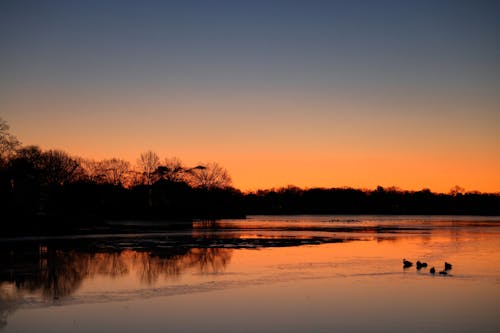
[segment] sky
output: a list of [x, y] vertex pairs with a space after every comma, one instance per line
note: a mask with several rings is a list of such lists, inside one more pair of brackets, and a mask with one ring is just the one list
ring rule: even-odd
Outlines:
[[244, 190], [294, 185], [302, 187], [348, 187], [372, 189], [378, 186], [394, 186], [409, 190], [428, 188], [437, 192], [447, 192], [454, 186], [485, 192], [500, 192], [500, 1], [314, 1], [209, 1], [127, 1], [48, 1], [0, 0], [0, 116], [10, 124], [12, 132], [25, 144], [34, 144], [46, 149], [62, 149], [73, 155], [96, 159], [116, 157], [135, 162], [141, 152], [152, 150], [162, 157], [179, 157], [187, 166], [214, 161], [226, 168], [233, 178], [233, 186]]

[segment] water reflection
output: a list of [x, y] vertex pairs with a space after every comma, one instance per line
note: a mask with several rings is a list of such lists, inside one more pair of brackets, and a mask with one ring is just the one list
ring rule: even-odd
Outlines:
[[[118, 249], [118, 243], [111, 245], [113, 242], [106, 240], [105, 250], [102, 245], [97, 247], [93, 241], [82, 245], [82, 241], [75, 250], [75, 242], [64, 242], [36, 244], [30, 243], [11, 247], [3, 246], [0, 252], [2, 267], [0, 273], [0, 301], [3, 307], [8, 307], [11, 301], [17, 298], [17, 293], [22, 292], [41, 294], [45, 300], [55, 300], [73, 294], [81, 285], [84, 280], [93, 278], [100, 275], [112, 278], [117, 278], [135, 272], [142, 283], [152, 284], [162, 277], [169, 278], [178, 276], [188, 269], [194, 269], [201, 273], [210, 273], [223, 271], [230, 260], [232, 250], [223, 248], [188, 248], [184, 247], [154, 248], [140, 250]], [[109, 247], [113, 247], [114, 251], [109, 251]], [[100, 246], [101, 250], [95, 248]]]
[[[498, 217], [467, 219], [460, 217], [352, 217], [348, 216], [300, 217], [265, 217], [219, 222], [195, 223], [193, 230], [134, 235], [100, 235], [31, 240], [0, 240], [0, 328], [7, 331], [54, 332], [78, 331], [75, 322], [86, 323], [79, 331], [102, 330], [102, 323], [107, 324], [105, 331], [140, 331], [146, 322], [155, 332], [167, 327], [183, 328], [187, 331], [206, 331], [206, 322], [213, 323], [214, 331], [229, 331], [237, 325], [243, 331], [343, 331], [366, 331], [392, 327], [394, 331], [410, 331], [462, 331], [461, 318], [473, 318], [471, 327], [484, 332], [498, 327], [499, 267], [490, 263], [499, 262], [500, 221]], [[429, 274], [429, 269], [402, 269], [401, 258], [424, 261], [440, 270], [446, 261], [454, 264], [447, 277]], [[417, 312], [424, 318], [435, 320], [424, 328], [410, 317]], [[191, 321], [192, 313], [197, 313], [201, 320]]]
[[[190, 269], [202, 274], [218, 273], [223, 271], [231, 259], [233, 248], [246, 248], [279, 247], [340, 242], [345, 240], [334, 237], [330, 234], [324, 235], [290, 232], [281, 230], [278, 234], [266, 230], [253, 234], [245, 230], [241, 231], [214, 229], [212, 223], [201, 224], [206, 229], [194, 228], [192, 232], [178, 232], [162, 234], [116, 235], [77, 237], [64, 237], [40, 241], [32, 240], [19, 240], [0, 243], [0, 260], [2, 264], [0, 271], [0, 286], [13, 285], [17, 291], [41, 295], [44, 300], [56, 300], [71, 295], [80, 288], [84, 280], [104, 276], [108, 278], [117, 278], [132, 274], [136, 275], [141, 284], [152, 285], [160, 279], [177, 278]], [[2, 303], [8, 304], [7, 298], [2, 295]]]
[[162, 276], [167, 278], [179, 276], [185, 271], [189, 269], [194, 269], [203, 274], [222, 272], [231, 259], [231, 254], [232, 250], [221, 248], [190, 248], [186, 253], [174, 255], [170, 257], [159, 256], [148, 253], [132, 252], [132, 265], [138, 268], [141, 282], [149, 284], [153, 284]]
[[11, 313], [15, 311], [18, 306], [18, 302], [19, 296], [15, 287], [11, 284], [2, 282], [0, 285], [0, 330], [7, 325], [7, 318]]
[[[376, 220], [346, 217], [340, 218], [297, 218], [290, 220], [286, 218], [278, 218], [250, 220], [206, 221], [195, 223], [192, 232], [142, 235], [109, 235], [101, 237], [49, 239], [41, 241], [16, 241], [0, 243], [0, 291], [1, 313], [16, 296], [16, 292], [37, 294], [48, 300], [54, 300], [71, 295], [81, 287], [83, 280], [103, 276], [114, 279], [134, 273], [142, 284], [152, 285], [161, 279], [175, 279], [190, 269], [202, 274], [223, 272], [231, 259], [232, 249], [293, 246], [345, 242], [355, 240], [401, 242], [409, 246], [409, 239], [417, 237], [424, 246], [431, 246], [431, 239], [435, 242], [448, 234], [449, 241], [455, 247], [460, 246], [459, 240], [471, 234], [478, 238], [485, 233], [487, 238], [497, 225], [496, 221], [443, 220], [439, 219], [392, 220], [387, 218]], [[401, 248], [402, 258], [405, 250]]]

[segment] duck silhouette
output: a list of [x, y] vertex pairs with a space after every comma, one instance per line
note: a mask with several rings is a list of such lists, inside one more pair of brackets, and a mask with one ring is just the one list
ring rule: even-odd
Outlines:
[[416, 265], [417, 270], [420, 270], [422, 268], [426, 268], [428, 266], [426, 262], [423, 262], [423, 263], [419, 261], [418, 262], [417, 260]]
[[444, 270], [446, 271], [447, 270], [451, 270], [452, 268], [452, 264], [448, 263], [449, 262], [445, 262], [445, 266]]
[[436, 270], [435, 271], [435, 267], [432, 267], [429, 272], [432, 274], [435, 274]]
[[408, 268], [412, 266], [413, 264], [413, 263], [405, 259], [403, 259], [403, 268]]
[[447, 275], [448, 274], [447, 271], [443, 270], [444, 271], [440, 271], [439, 274], [442, 275]]

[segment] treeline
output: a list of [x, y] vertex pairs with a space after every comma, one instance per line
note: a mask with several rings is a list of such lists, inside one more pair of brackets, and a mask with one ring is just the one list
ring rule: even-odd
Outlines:
[[50, 150], [44, 151], [34, 146], [18, 148], [9, 158], [3, 160], [0, 170], [0, 185], [2, 196], [1, 204], [4, 215], [14, 218], [28, 218], [32, 216], [59, 216], [92, 219], [168, 219], [187, 220], [197, 218], [217, 218], [242, 216], [241, 207], [241, 193], [230, 186], [231, 180], [226, 170], [215, 163], [210, 163], [193, 167], [185, 167], [177, 160], [166, 160], [161, 163], [159, 157], [153, 152], [142, 153], [136, 167], [131, 169], [129, 162], [117, 159], [98, 161], [90, 161], [72, 157], [66, 153], [58, 150]]
[[348, 188], [326, 188], [303, 189], [291, 186], [285, 188], [243, 193], [231, 186], [231, 177], [223, 167], [215, 163], [186, 166], [177, 158], [161, 159], [156, 153], [149, 151], [141, 154], [135, 164], [116, 158], [95, 161], [72, 156], [61, 150], [43, 150], [35, 146], [24, 146], [10, 133], [7, 123], [0, 119], [0, 207], [5, 227], [19, 226], [16, 221], [27, 221], [40, 228], [56, 230], [71, 224], [81, 226], [87, 223], [93, 226], [104, 220], [146, 220], [189, 221], [195, 219], [208, 219], [240, 217], [250, 214], [453, 214], [500, 215], [500, 195], [465, 191], [457, 186], [448, 194], [433, 193], [429, 190], [411, 191], [379, 187], [374, 190], [363, 190]]
[[417, 214], [445, 214], [468, 215], [500, 215], [500, 194], [493, 194], [474, 192], [466, 192], [459, 187], [455, 187], [448, 194], [434, 193], [427, 189], [416, 191], [405, 191], [394, 187], [388, 188], [378, 187], [374, 190], [364, 190], [349, 188], [324, 188], [302, 189], [292, 186], [284, 188], [250, 193], [244, 196], [245, 207], [244, 211], [249, 214]]
[[72, 156], [61, 150], [43, 150], [36, 146], [22, 146], [16, 138], [8, 132], [9, 128], [6, 122], [0, 119], [0, 208], [2, 212], [2, 220], [13, 225], [18, 221], [42, 221], [47, 224], [55, 223], [54, 228], [62, 227], [59, 222], [76, 224], [87, 223], [94, 225], [99, 221], [116, 219], [155, 220], [179, 220], [206, 219], [244, 216], [241, 202], [243, 195], [231, 186], [231, 177], [225, 169], [216, 163], [209, 163], [188, 167], [176, 158], [161, 159], [156, 153], [149, 151], [141, 154], [134, 165], [122, 159], [114, 158], [97, 161]]

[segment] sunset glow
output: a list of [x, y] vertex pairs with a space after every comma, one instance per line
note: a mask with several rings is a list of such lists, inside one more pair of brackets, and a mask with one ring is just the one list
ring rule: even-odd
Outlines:
[[61, 149], [73, 155], [95, 159], [118, 157], [135, 163], [141, 151], [152, 150], [162, 157], [179, 157], [187, 166], [214, 161], [225, 167], [232, 176], [234, 188], [249, 190], [293, 185], [301, 187], [348, 187], [372, 189], [379, 185], [410, 190], [430, 189], [437, 192], [447, 192], [457, 184], [469, 191], [500, 192], [500, 57], [498, 5], [490, 1], [481, 4], [441, 1], [361, 3], [340, 2], [218, 1], [207, 3], [186, 1], [146, 2], [96, 1], [27, 1], [0, 3], [0, 116], [9, 123], [12, 132], [26, 145], [38, 145], [44, 149]]

